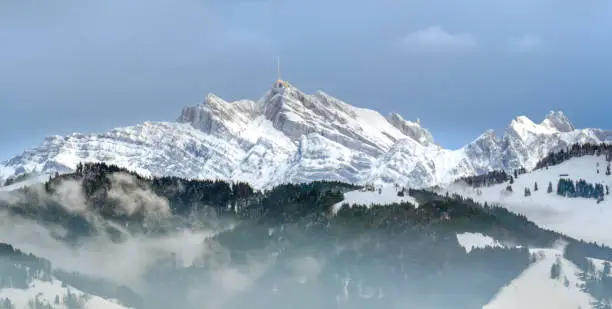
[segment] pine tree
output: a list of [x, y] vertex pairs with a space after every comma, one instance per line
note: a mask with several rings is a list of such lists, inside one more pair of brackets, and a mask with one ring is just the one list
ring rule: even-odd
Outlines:
[[538, 185], [536, 181], [534, 184], [534, 192], [537, 191], [538, 191]]
[[611, 174], [611, 168], [609, 163], [607, 166], [607, 167], [605, 175], [610, 176]]
[[3, 309], [15, 309], [15, 305], [13, 304], [9, 298], [4, 298], [6, 299], [0, 300], [0, 308]]
[[547, 193], [552, 193], [553, 191], [552, 181], [551, 183], [550, 181], [547, 189]]
[[529, 188], [525, 187], [524, 196], [527, 197], [531, 195], [531, 192]]
[[560, 276], [561, 270], [561, 266], [559, 262], [560, 261], [556, 261], [551, 267], [550, 272], [550, 278], [553, 279], [558, 279]]
[[511, 176], [510, 177], [509, 183], [512, 185], [514, 182], [514, 178], [515, 177]]

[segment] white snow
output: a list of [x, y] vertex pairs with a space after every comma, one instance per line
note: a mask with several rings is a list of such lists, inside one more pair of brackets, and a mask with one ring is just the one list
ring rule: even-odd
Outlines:
[[[577, 198], [568, 198], [557, 195], [556, 190], [557, 183], [561, 174], [569, 174], [569, 178], [574, 180], [583, 179], [591, 183], [599, 183], [612, 187], [612, 176], [605, 176], [605, 170], [607, 163], [604, 156], [586, 156], [568, 160], [562, 164], [520, 175], [512, 186], [514, 192], [508, 195], [505, 191], [506, 183], [478, 189], [483, 193], [479, 195], [473, 188], [457, 184], [447, 187], [448, 191], [471, 197], [480, 202], [498, 203], [512, 211], [522, 214], [543, 228], [554, 230], [575, 238], [602, 243], [608, 246], [612, 246], [612, 196], [605, 196], [605, 200], [598, 204], [595, 199]], [[525, 198], [524, 193], [525, 186], [531, 189], [531, 196]], [[549, 194], [546, 190], [550, 181], [553, 187], [553, 192]], [[533, 190], [536, 181], [539, 188], [538, 192]], [[600, 173], [596, 173], [598, 162]]]
[[481, 233], [471, 233], [468, 232], [464, 233], [456, 234], [456, 237], [460, 245], [465, 249], [467, 253], [471, 252], [475, 248], [498, 247], [504, 247], [501, 242], [498, 241], [489, 236], [485, 235]]
[[522, 138], [526, 140], [534, 137], [538, 135], [548, 135], [558, 133], [557, 129], [552, 128], [548, 125], [536, 124], [528, 118], [524, 116], [520, 116], [511, 121], [511, 126]]
[[30, 177], [22, 181], [6, 186], [4, 186], [0, 187], [0, 192], [5, 192], [17, 190], [22, 188], [28, 186], [45, 182], [49, 179], [50, 175], [46, 174], [40, 174], [42, 175], [38, 175], [31, 177]]
[[[24, 309], [28, 308], [28, 301], [38, 298], [42, 303], [49, 304], [58, 309], [68, 308], [62, 302], [63, 297], [70, 291], [78, 297], [85, 296], [84, 301], [84, 309], [127, 309], [127, 307], [122, 306], [112, 301], [106, 300], [94, 295], [87, 294], [70, 286], [62, 287], [62, 282], [54, 278], [51, 282], [47, 282], [38, 280], [33, 280], [28, 289], [4, 288], [0, 289], [0, 299], [8, 298], [14, 304], [17, 309]], [[56, 296], [58, 296], [60, 301], [60, 306], [54, 303]]]
[[263, 116], [259, 116], [247, 125], [238, 135], [239, 136], [255, 144], [260, 138], [264, 138], [271, 141], [280, 146], [284, 146], [289, 145], [290, 150], [295, 148], [290, 139], [285, 135], [281, 132], [275, 129], [272, 122], [268, 120]]
[[[527, 309], [531, 308], [535, 309], [546, 308], [562, 309], [591, 308], [591, 302], [595, 300], [588, 294], [582, 291], [580, 287], [584, 283], [578, 276], [581, 271], [572, 263], [562, 257], [562, 249], [532, 249], [530, 251], [538, 256], [538, 260], [507, 286], [501, 289], [498, 293], [483, 309], [506, 309], [523, 308]], [[552, 265], [559, 260], [561, 272], [560, 277], [556, 279], [552, 279], [550, 275]], [[567, 278], [567, 286], [564, 284]]]
[[348, 204], [349, 206], [356, 205], [363, 205], [368, 207], [374, 205], [389, 205], [389, 204], [406, 202], [410, 203], [418, 207], [418, 202], [412, 197], [408, 195], [408, 191], [406, 188], [404, 196], [398, 196], [398, 192], [402, 190], [402, 187], [388, 186], [383, 186], [371, 191], [362, 189], [348, 192], [344, 194], [344, 200], [334, 205], [332, 209], [334, 214], [338, 212], [344, 204]]
[[[594, 258], [586, 258], [589, 260], [593, 263], [596, 273], [597, 272], [603, 275], [605, 264], [606, 263], [610, 264], [612, 267], [612, 261], [603, 260]], [[607, 275], [610, 277], [612, 277], [612, 272]]]

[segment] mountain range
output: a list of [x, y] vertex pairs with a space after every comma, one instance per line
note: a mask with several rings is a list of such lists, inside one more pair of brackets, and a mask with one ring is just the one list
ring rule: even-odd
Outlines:
[[228, 102], [212, 94], [208, 95], [202, 104], [184, 108], [175, 122], [147, 122], [138, 125], [119, 128], [103, 133], [46, 137], [42, 144], [0, 164], [0, 184], [24, 174], [48, 174], [73, 172], [79, 162], [107, 162], [147, 175], [205, 179], [217, 179], [247, 182], [257, 188], [267, 188], [284, 183], [299, 183], [317, 180], [334, 180], [357, 184], [373, 183], [377, 185], [394, 183], [417, 188], [426, 187], [447, 183], [461, 177], [481, 174], [494, 170], [532, 169], [548, 153], [562, 149], [576, 143], [601, 143], [612, 139], [612, 131], [597, 129], [576, 129], [562, 112], [551, 111], [540, 124], [524, 116], [514, 118], [500, 137], [491, 129], [460, 149], [450, 150], [437, 145], [431, 133], [417, 122], [408, 121], [395, 112], [385, 117], [376, 111], [352, 106], [321, 91], [311, 94], [306, 94], [287, 82], [278, 81], [258, 101], [244, 100]]

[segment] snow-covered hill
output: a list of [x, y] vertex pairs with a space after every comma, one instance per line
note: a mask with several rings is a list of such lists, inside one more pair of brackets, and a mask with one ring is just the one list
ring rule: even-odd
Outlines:
[[[582, 271], [570, 261], [563, 258], [563, 249], [530, 249], [531, 253], [536, 255], [537, 261], [498, 293], [490, 303], [483, 307], [483, 309], [531, 308], [557, 308], [561, 309], [592, 308], [593, 297], [582, 290], [583, 281], [580, 277]], [[551, 268], [556, 262], [559, 267], [559, 278], [551, 278]]]
[[[505, 183], [483, 188], [476, 189], [460, 184], [455, 184], [448, 187], [449, 191], [473, 198], [482, 202], [497, 203], [515, 212], [523, 214], [541, 227], [557, 231], [572, 237], [605, 244], [612, 247], [612, 226], [610, 222], [612, 215], [612, 195], [605, 195], [603, 201], [599, 203], [594, 199], [564, 197], [556, 194], [558, 180], [562, 177], [571, 179], [575, 181], [582, 179], [590, 183], [612, 187], [612, 176], [606, 175], [605, 171], [608, 163], [603, 155], [601, 156], [587, 156], [574, 158], [557, 165], [520, 175], [514, 180], [512, 193], [506, 192], [506, 186], [510, 183]], [[524, 193], [525, 188], [530, 188], [531, 195], [526, 197]], [[549, 184], [554, 188], [552, 193], [547, 192]], [[540, 189], [534, 190], [535, 182]]]
[[49, 306], [43, 308], [61, 309], [75, 309], [74, 303], [81, 309], [128, 309], [111, 300], [107, 300], [97, 296], [88, 294], [68, 285], [66, 285], [54, 278], [50, 281], [33, 280], [27, 289], [7, 288], [0, 288], [0, 302], [4, 302], [8, 299], [15, 309], [42, 308], [42, 306]]
[[96, 134], [76, 134], [47, 137], [42, 144], [0, 164], [0, 185], [6, 179], [25, 173], [62, 173], [74, 170], [78, 163], [100, 161], [118, 165], [145, 175], [167, 175], [188, 178], [205, 178], [246, 181], [259, 188], [290, 182], [303, 182], [315, 180], [336, 180], [352, 183], [396, 184], [413, 187], [423, 187], [450, 182], [459, 177], [481, 173], [496, 169], [533, 168], [538, 160], [550, 152], [577, 142], [598, 143], [608, 139], [612, 132], [595, 129], [576, 130], [561, 112], [551, 112], [542, 123], [536, 124], [522, 116], [514, 119], [502, 137], [498, 138], [494, 132], [488, 131], [464, 147], [457, 150], [449, 150], [436, 145], [431, 134], [417, 122], [407, 121], [396, 113], [386, 117], [374, 111], [349, 105], [322, 92], [308, 95], [288, 83], [277, 83], [258, 101], [243, 100], [235, 102], [227, 102], [211, 94], [199, 105], [185, 108], [176, 122], [149, 122]]
[[[559, 243], [553, 248], [530, 248], [529, 251], [534, 259], [531, 265], [499, 291], [483, 309], [534, 308], [566, 308], [570, 309], [581, 308], [595, 308], [596, 299], [586, 290], [584, 278], [587, 274], [572, 262], [564, 257], [565, 244]], [[462, 233], [457, 235], [457, 239], [461, 246], [465, 248], [468, 253], [475, 248], [498, 247], [510, 247], [489, 236], [478, 233]], [[595, 266], [595, 274], [602, 275], [605, 261], [590, 259]], [[553, 277], [553, 267], [558, 271]]]

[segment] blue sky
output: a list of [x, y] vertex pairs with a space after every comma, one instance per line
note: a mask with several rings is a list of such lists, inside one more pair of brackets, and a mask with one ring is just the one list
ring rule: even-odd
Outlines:
[[513, 117], [524, 114], [538, 122], [551, 110], [563, 110], [577, 126], [610, 128], [612, 88], [608, 86], [612, 77], [612, 38], [612, 2], [605, 0], [574, 1], [564, 0], [464, 0], [460, 1], [434, 0], [241, 0], [131, 0], [61, 1], [0, 1], [0, 161], [40, 143], [46, 135], [103, 131], [148, 120], [175, 120], [184, 106], [198, 104], [210, 91], [228, 100], [244, 98], [258, 99], [274, 81], [274, 57], [281, 56], [284, 77], [306, 92], [322, 90], [353, 105], [374, 109], [384, 114], [398, 112], [408, 119], [420, 118], [442, 146], [458, 148], [491, 127], [500, 133]]

